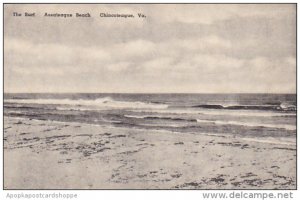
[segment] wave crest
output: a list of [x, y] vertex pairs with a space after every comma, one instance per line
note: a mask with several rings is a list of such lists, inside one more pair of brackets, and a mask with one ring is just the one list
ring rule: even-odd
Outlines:
[[128, 108], [135, 109], [163, 109], [168, 108], [168, 105], [162, 104], [157, 104], [141, 102], [137, 101], [133, 102], [127, 101], [119, 101], [115, 100], [110, 97], [106, 97], [102, 98], [99, 98], [94, 100], [78, 99], [77, 100], [73, 99], [11, 99], [5, 100], [5, 103], [12, 103], [33, 104], [40, 104], [61, 105], [65, 105], [69, 107], [60, 107], [57, 109], [64, 110], [62, 109], [73, 110], [83, 110], [104, 109], [108, 108], [113, 109], [113, 108], [118, 109]]
[[233, 110], [255, 110], [274, 111], [296, 111], [297, 109], [298, 108], [294, 105], [293, 105], [286, 103], [282, 103], [279, 105], [228, 105], [210, 104], [202, 104], [193, 106], [191, 107], [197, 108], [212, 109], [216, 109]]

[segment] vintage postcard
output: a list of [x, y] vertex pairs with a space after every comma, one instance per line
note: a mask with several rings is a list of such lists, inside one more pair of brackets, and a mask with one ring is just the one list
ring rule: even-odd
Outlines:
[[296, 189], [296, 38], [296, 4], [4, 4], [4, 147], [4, 189], [220, 189]]

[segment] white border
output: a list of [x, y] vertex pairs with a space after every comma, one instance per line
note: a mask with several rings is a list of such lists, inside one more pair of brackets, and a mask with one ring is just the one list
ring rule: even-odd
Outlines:
[[[215, 193], [220, 192], [230, 194], [233, 190], [199, 190], [195, 191], [177, 190], [66, 190], [49, 190], [43, 191], [39, 190], [31, 191], [20, 191], [2, 190], [3, 186], [3, 168], [2, 164], [3, 132], [0, 136], [0, 147], [1, 151], [0, 156], [1, 163], [0, 172], [1, 181], [0, 182], [0, 188], [1, 192], [0, 197], [2, 199], [6, 199], [7, 194], [32, 193], [36, 194], [41, 193], [51, 193], [56, 192], [77, 194], [79, 200], [94, 199], [101, 199], [105, 200], [110, 199], [119, 199], [124, 200], [128, 199], [133, 200], [146, 200], [163, 199], [167, 200], [170, 199], [174, 200], [185, 199], [193, 199], [198, 200], [203, 199], [202, 193], [208, 192]], [[160, 1], [153, 1], [145, 0], [141, 1], [133, 0], [115, 0], [97, 1], [93, 0], [87, 1], [74, 0], [66, 1], [32, 0], [25, 1], [1, 0], [2, 7], [0, 12], [1, 20], [1, 59], [1, 76], [0, 87], [3, 88], [3, 39], [2, 41], [3, 33], [3, 3], [298, 3], [300, 0], [295, 1], [280, 1], [276, 0], [258, 1], [248, 1], [236, 0], [226, 1], [222, 0], [208, 1], [195, 0], [191, 1], [166, 0]], [[294, 199], [300, 199], [300, 195], [299, 191], [292, 190], [281, 190], [277, 191], [273, 190], [247, 190], [246, 192], [257, 192], [261, 193], [265, 192], [269, 193], [288, 192], [292, 192]], [[297, 176], [297, 182], [300, 182], [299, 176], [300, 172], [299, 167], [300, 163], [298, 161]], [[0, 118], [0, 129], [3, 130], [3, 123], [2, 114]], [[1, 95], [1, 113], [2, 113], [3, 97], [2, 90]], [[297, 80], [297, 93], [299, 94], [298, 78]], [[299, 19], [297, 14], [297, 27], [299, 27]], [[297, 69], [297, 76], [299, 79], [299, 71]], [[233, 192], [242, 192], [238, 189]], [[299, 33], [297, 30], [297, 38], [299, 38]], [[299, 149], [297, 149], [297, 155], [299, 155]], [[299, 60], [298, 53], [297, 55], [297, 60]], [[298, 145], [300, 136], [298, 136]], [[299, 99], [299, 95], [297, 95], [297, 99]], [[297, 121], [298, 124], [299, 117]], [[298, 50], [298, 43], [297, 48]]]

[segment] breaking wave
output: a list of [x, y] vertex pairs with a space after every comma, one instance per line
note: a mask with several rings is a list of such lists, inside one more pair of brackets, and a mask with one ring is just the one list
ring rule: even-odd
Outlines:
[[297, 109], [298, 108], [294, 105], [289, 104], [285, 102], [278, 105], [229, 105], [211, 104], [205, 104], [195, 105], [191, 107], [197, 108], [214, 109], [237, 110], [255, 110], [274, 111], [296, 111]]
[[296, 130], [296, 126], [295, 125], [281, 124], [270, 124], [260, 123], [256, 123], [237, 121], [209, 120], [199, 119], [187, 118], [183, 118], [175, 117], [177, 118], [172, 117], [154, 116], [150, 116], [146, 115], [142, 116], [136, 115], [124, 115], [124, 117], [137, 119], [154, 120], [163, 120], [178, 121], [189, 122], [208, 123], [212, 123], [218, 125], [232, 125], [250, 127], [256, 127], [273, 128], [277, 129]]
[[78, 99], [77, 100], [71, 99], [11, 99], [5, 100], [5, 103], [15, 103], [30, 104], [61, 105], [65, 105], [69, 107], [58, 107], [58, 109], [62, 110], [66, 109], [67, 110], [84, 110], [103, 109], [107, 109], [107, 108], [111, 109], [115, 108], [116, 109], [128, 108], [135, 109], [164, 109], [168, 108], [168, 105], [164, 104], [158, 104], [141, 102], [137, 101], [133, 102], [127, 101], [118, 101], [113, 99], [109, 97], [105, 97], [103, 98], [99, 98], [94, 100]]

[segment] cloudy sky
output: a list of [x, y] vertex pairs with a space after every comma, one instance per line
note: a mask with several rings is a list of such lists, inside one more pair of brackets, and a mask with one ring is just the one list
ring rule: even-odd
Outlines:
[[[251, 4], [227, 5], [213, 4], [183, 5], [43, 5], [5, 5], [4, 50], [4, 92], [148, 92], [153, 93], [160, 92], [217, 93], [251, 93], [255, 92], [280, 93], [296, 93], [296, 4], [263, 4], [255, 5]], [[43, 17], [45, 12], [50, 13], [90, 13], [93, 18], [57, 18]], [[131, 19], [117, 18], [100, 18], [99, 13], [135, 14], [135, 18]], [[13, 17], [13, 12], [36, 12], [36, 18]], [[143, 13], [147, 17], [142, 19], [138, 18], [137, 13]]]

